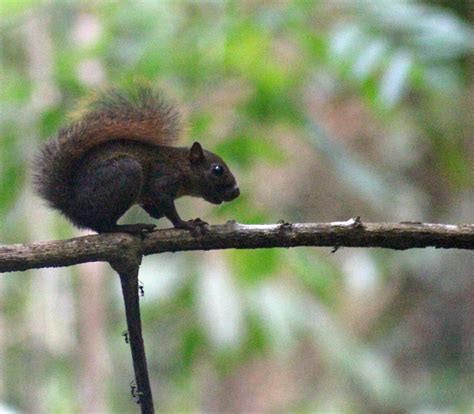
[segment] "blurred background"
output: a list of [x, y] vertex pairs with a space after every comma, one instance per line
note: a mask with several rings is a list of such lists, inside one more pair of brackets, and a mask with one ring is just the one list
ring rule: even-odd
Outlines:
[[[219, 208], [194, 199], [180, 199], [178, 209], [184, 218], [200, 217], [214, 224], [234, 219], [242, 223], [307, 222], [340, 221], [358, 215], [365, 221], [473, 222], [474, 189], [474, 4], [471, 0], [395, 1], [58, 1], [4, 0], [0, 2], [1, 111], [0, 116], [0, 243], [7, 244], [73, 237], [81, 234], [56, 212], [48, 210], [32, 190], [30, 162], [41, 143], [55, 134], [82, 97], [100, 88], [146, 79], [181, 104], [187, 127], [185, 145], [197, 140], [226, 159], [239, 181], [242, 197]], [[421, 249], [399, 252], [377, 249], [296, 248], [247, 251], [223, 251], [164, 254], [144, 258], [140, 277], [146, 294], [141, 300], [147, 353], [157, 411], [180, 412], [430, 413], [435, 412], [469, 413], [474, 407], [474, 256], [468, 251]], [[118, 278], [105, 263], [91, 263], [78, 266], [0, 275], [0, 412], [63, 413], [136, 412], [138, 408], [129, 393], [133, 375], [130, 351], [121, 334], [126, 326]], [[135, 207], [122, 222], [147, 221], [147, 216]], [[165, 219], [159, 226], [170, 227]]]

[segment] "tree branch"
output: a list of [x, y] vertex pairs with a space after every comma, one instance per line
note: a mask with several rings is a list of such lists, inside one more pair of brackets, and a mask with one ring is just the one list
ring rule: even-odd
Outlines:
[[363, 223], [358, 219], [351, 219], [346, 222], [338, 222], [319, 224], [298, 224], [282, 223], [270, 225], [245, 225], [229, 222], [225, 225], [210, 226], [206, 234], [196, 237], [186, 230], [160, 230], [143, 236], [143, 239], [129, 234], [115, 233], [86, 236], [62, 241], [39, 242], [28, 245], [23, 244], [0, 246], [0, 272], [19, 271], [35, 268], [67, 266], [80, 263], [98, 261], [108, 261], [120, 277], [125, 307], [136, 385], [133, 389], [134, 394], [140, 404], [141, 414], [150, 414], [154, 412], [152, 394], [148, 372], [140, 317], [138, 275], [140, 263], [143, 255], [190, 250], [202, 250], [236, 248], [243, 249], [258, 248], [308, 246], [353, 247], [381, 247], [401, 250], [405, 249], [427, 247], [469, 249], [474, 250], [474, 225], [454, 225], [411, 223], [387, 224]]
[[465, 249], [474, 250], [474, 225], [452, 225], [409, 222], [396, 223], [363, 223], [355, 218], [345, 222], [293, 224], [285, 223], [262, 225], [245, 225], [229, 222], [224, 225], [211, 225], [205, 235], [195, 237], [188, 231], [175, 229], [159, 230], [146, 235], [142, 241], [129, 234], [115, 233], [85, 236], [61, 241], [40, 242], [27, 245], [20, 244], [0, 246], [0, 272], [19, 271], [35, 268], [67, 266], [80, 263], [98, 261], [116, 262], [122, 260], [137, 249], [140, 254], [149, 255], [157, 253], [196, 250], [227, 249], [231, 248], [244, 249], [308, 246], [345, 247], [377, 247], [401, 250], [427, 247]]
[[141, 253], [136, 249], [135, 260], [123, 260], [111, 264], [120, 277], [127, 321], [128, 335], [131, 351], [136, 384], [132, 393], [140, 405], [140, 410], [142, 414], [150, 414], [154, 413], [154, 407], [148, 371], [142, 331], [139, 301], [139, 284], [138, 279], [139, 267], [141, 260]]

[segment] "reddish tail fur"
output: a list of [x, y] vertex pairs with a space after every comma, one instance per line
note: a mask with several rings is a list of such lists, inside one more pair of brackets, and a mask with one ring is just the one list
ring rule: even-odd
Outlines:
[[146, 88], [142, 88], [133, 94], [129, 94], [116, 90], [109, 91], [101, 95], [87, 112], [77, 121], [60, 130], [57, 137], [47, 142], [36, 159], [34, 179], [36, 188], [39, 194], [54, 208], [65, 211], [70, 204], [74, 173], [78, 163], [91, 149], [107, 142], [119, 140], [137, 141], [151, 144], [171, 146], [178, 140], [180, 132], [180, 123], [178, 111], [170, 105], [166, 104], [160, 94]]

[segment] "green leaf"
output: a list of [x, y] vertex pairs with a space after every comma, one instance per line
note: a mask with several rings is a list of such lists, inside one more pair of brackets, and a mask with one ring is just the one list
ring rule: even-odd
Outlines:
[[281, 261], [281, 253], [275, 249], [266, 249], [264, 250], [257, 250], [253, 251], [249, 250], [242, 250], [229, 253], [231, 264], [235, 273], [241, 281], [247, 284], [254, 284], [262, 280], [273, 276], [278, 268]]
[[380, 103], [384, 105], [386, 108], [390, 108], [396, 105], [404, 96], [407, 90], [407, 85], [410, 72], [413, 65], [413, 60], [411, 54], [407, 51], [398, 51], [395, 55], [391, 57], [389, 64], [380, 82], [380, 90], [379, 95]]
[[17, 152], [16, 145], [17, 137], [12, 134], [5, 134], [0, 142], [0, 216], [4, 216], [11, 207], [22, 189], [24, 178], [24, 164], [20, 160]]
[[216, 152], [222, 156], [227, 161], [231, 163], [235, 163], [243, 167], [249, 167], [254, 164], [263, 160], [272, 163], [278, 164], [283, 162], [285, 158], [283, 150], [268, 138], [259, 136], [259, 132], [256, 131], [254, 135], [239, 135], [222, 142], [216, 146]]

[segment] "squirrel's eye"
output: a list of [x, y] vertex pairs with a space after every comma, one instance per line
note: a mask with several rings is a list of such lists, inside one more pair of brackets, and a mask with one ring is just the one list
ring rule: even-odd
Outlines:
[[224, 172], [224, 167], [222, 165], [218, 164], [214, 165], [213, 164], [211, 171], [212, 169], [212, 173], [216, 176], [222, 176]]

